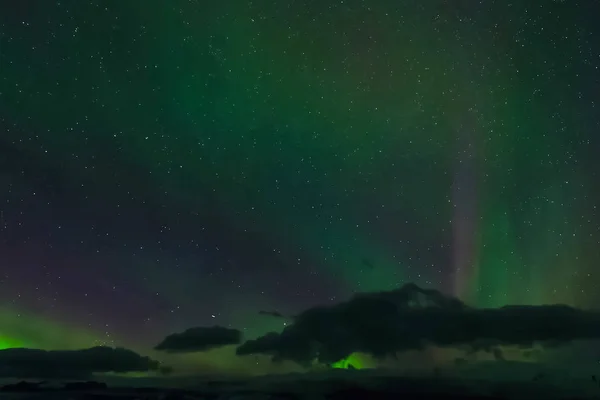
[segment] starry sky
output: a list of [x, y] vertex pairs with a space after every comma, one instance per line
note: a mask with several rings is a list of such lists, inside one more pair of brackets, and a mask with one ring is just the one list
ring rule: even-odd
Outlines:
[[[593, 309], [600, 304], [600, 159], [600, 29], [594, 19], [600, 9], [595, 1], [579, 1], [349, 0], [255, 1], [27, 0], [3, 5], [0, 21], [0, 348], [24, 346], [46, 349], [75, 349], [102, 344], [124, 346], [146, 354], [166, 335], [195, 326], [217, 325], [241, 329], [249, 339], [283, 327], [284, 321], [259, 311], [292, 315], [312, 306], [347, 300], [353, 293], [389, 290], [409, 282], [443, 291], [477, 307], [558, 303]], [[229, 347], [198, 355], [168, 356], [191, 368], [225, 371], [271, 371], [270, 364], [237, 357]]]

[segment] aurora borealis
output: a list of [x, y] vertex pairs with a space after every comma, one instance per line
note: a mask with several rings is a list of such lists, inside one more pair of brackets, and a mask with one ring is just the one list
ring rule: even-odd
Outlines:
[[594, 18], [600, 10], [593, 1], [292, 1], [128, 1], [13, 1], [0, 12], [0, 348], [77, 349], [101, 344], [118, 345], [197, 371], [267, 372], [296, 366], [274, 367], [260, 357], [238, 358], [230, 347], [194, 355], [157, 355], [152, 349], [164, 336], [196, 326], [216, 324], [241, 330], [248, 339], [283, 328], [288, 319], [260, 314], [261, 309], [292, 316], [312, 306], [346, 300], [354, 293], [394, 289], [409, 282], [443, 291], [477, 307], [562, 303], [583, 308], [597, 308], [600, 303], [600, 158], [600, 31]]

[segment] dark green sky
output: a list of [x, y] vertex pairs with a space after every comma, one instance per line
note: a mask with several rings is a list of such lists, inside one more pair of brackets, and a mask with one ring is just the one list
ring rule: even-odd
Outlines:
[[[166, 334], [196, 325], [217, 324], [243, 329], [250, 338], [282, 326], [282, 321], [258, 315], [260, 309], [294, 314], [308, 307], [347, 299], [353, 292], [391, 289], [407, 282], [437, 288], [477, 306], [556, 303], [595, 308], [599, 301], [600, 220], [599, 159], [600, 33], [593, 17], [599, 10], [593, 1], [291, 1], [112, 1], [17, 1], [3, 7], [0, 23], [0, 346], [79, 347], [102, 343], [125, 345], [144, 353]], [[217, 356], [208, 354], [195, 361], [224, 368], [250, 368], [254, 361], [238, 361], [227, 348]]]

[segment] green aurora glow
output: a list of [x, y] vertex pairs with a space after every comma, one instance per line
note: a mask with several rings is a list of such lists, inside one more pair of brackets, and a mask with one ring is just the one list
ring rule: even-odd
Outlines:
[[331, 364], [331, 368], [338, 369], [347, 369], [351, 368], [358, 369], [363, 369], [363, 364], [359, 355], [355, 353], [356, 354], [352, 354], [346, 358], [335, 363]]
[[[588, 307], [598, 304], [598, 174], [596, 169], [597, 111], [589, 106], [597, 74], [583, 49], [592, 54], [591, 26], [574, 22], [575, 7], [566, 2], [549, 2], [540, 10], [524, 2], [492, 2], [480, 18], [465, 17], [446, 9], [446, 1], [426, 2], [381, 1], [376, 8], [360, 2], [302, 4], [255, 1], [212, 2], [206, 9], [195, 2], [120, 2], [103, 10], [92, 2], [73, 6], [68, 16], [52, 2], [40, 4], [31, 24], [23, 24], [24, 15], [4, 21], [10, 40], [2, 35], [0, 93], [2, 140], [38, 160], [41, 170], [60, 171], [57, 181], [66, 186], [81, 179], [104, 204], [130, 202], [133, 208], [156, 206], [148, 216], [174, 210], [173, 225], [218, 204], [230, 224], [240, 232], [250, 225], [271, 252], [308, 255], [296, 263], [341, 300], [355, 292], [387, 290], [408, 282], [443, 288], [474, 306], [559, 303]], [[98, 287], [112, 287], [111, 281], [135, 282], [134, 304], [153, 304], [159, 291], [165, 314], [179, 306], [199, 311], [198, 321], [212, 324], [211, 311], [197, 305], [219, 303], [221, 323], [243, 328], [247, 338], [283, 329], [281, 321], [256, 317], [257, 310], [283, 307], [295, 312], [317, 300], [312, 289], [286, 298], [298, 282], [285, 283], [288, 265], [261, 265], [264, 274], [241, 282], [225, 273], [191, 277], [174, 271], [203, 267], [205, 249], [188, 265], [159, 253], [130, 255], [132, 247], [121, 243], [72, 262], [70, 254], [58, 262], [82, 271], [95, 262], [118, 267], [89, 279]], [[239, 359], [231, 348], [186, 356], [158, 355], [148, 350], [157, 339], [184, 324], [164, 317], [165, 325], [142, 318], [115, 333], [106, 317], [90, 323], [101, 310], [121, 310], [101, 299], [87, 310], [63, 291], [51, 307], [48, 292], [42, 301], [52, 313], [22, 306], [0, 308], [0, 348], [23, 346], [50, 349], [72, 349], [115, 343], [183, 366], [183, 371], [208, 369], [254, 373], [279, 371], [262, 358]], [[365, 368], [369, 362], [359, 354], [333, 364], [333, 368]], [[26, 243], [34, 242], [39, 225], [24, 223]], [[470, 153], [466, 172], [457, 166], [456, 153]], [[11, 261], [38, 250], [10, 250]], [[50, 236], [45, 234], [38, 244], [41, 260]], [[453, 182], [470, 189], [467, 194], [452, 193]], [[37, 297], [36, 283], [25, 282], [22, 287]], [[2, 294], [23, 289], [5, 282]], [[262, 279], [277, 281], [267, 291], [260, 284]], [[197, 232], [176, 238], [190, 243]], [[449, 251], [453, 239], [466, 245]], [[114, 251], [115, 259], [96, 258]], [[539, 15], [533, 25], [524, 16]], [[106, 211], [111, 216], [123, 208]]]

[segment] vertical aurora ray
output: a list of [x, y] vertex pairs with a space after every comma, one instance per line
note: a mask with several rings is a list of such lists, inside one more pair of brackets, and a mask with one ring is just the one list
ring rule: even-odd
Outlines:
[[478, 278], [478, 244], [479, 214], [476, 151], [476, 145], [471, 137], [475, 132], [470, 132], [468, 127], [462, 127], [458, 139], [458, 154], [452, 186], [452, 197], [453, 217], [452, 221], [453, 235], [453, 242], [454, 284], [453, 293], [467, 302], [471, 300], [473, 284]]

